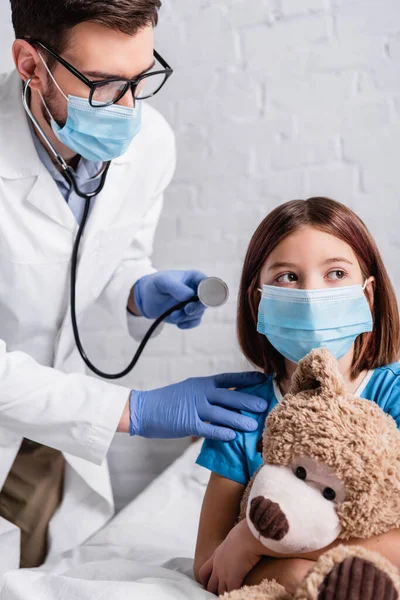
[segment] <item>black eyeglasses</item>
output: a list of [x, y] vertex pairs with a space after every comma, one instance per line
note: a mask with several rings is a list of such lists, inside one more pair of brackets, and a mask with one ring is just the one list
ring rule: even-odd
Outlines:
[[132, 79], [113, 78], [96, 81], [91, 81], [64, 59], [41, 42], [27, 39], [29, 43], [40, 46], [82, 82], [90, 88], [89, 102], [92, 107], [105, 107], [116, 103], [131, 89], [134, 100], [143, 100], [151, 97], [158, 93], [172, 74], [173, 70], [159, 54], [154, 49], [154, 57], [160, 63], [163, 68], [162, 70], [150, 71]]

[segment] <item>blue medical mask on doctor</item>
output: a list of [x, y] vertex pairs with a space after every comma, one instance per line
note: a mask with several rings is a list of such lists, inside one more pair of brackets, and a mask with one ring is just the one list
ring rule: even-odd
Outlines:
[[364, 291], [366, 284], [323, 289], [307, 290], [264, 285], [259, 306], [257, 331], [265, 336], [279, 353], [296, 364], [313, 349], [323, 347], [328, 348], [338, 359], [347, 353], [357, 337], [360, 333], [373, 331], [372, 315]]
[[137, 102], [135, 108], [114, 105], [103, 107], [92, 107], [87, 99], [70, 95], [66, 96], [55, 79], [42, 56], [39, 53], [41, 59], [54, 83], [68, 103], [68, 116], [64, 126], [60, 127], [53, 118], [42, 96], [42, 101], [50, 117], [52, 130], [60, 141], [69, 148], [88, 160], [95, 161], [109, 161], [120, 156], [125, 153], [135, 136], [141, 131], [141, 103]]

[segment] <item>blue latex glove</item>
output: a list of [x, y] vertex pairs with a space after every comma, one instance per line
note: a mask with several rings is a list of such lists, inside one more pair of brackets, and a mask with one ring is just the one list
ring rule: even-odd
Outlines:
[[267, 408], [267, 403], [264, 399], [237, 391], [233, 391], [227, 388], [242, 388], [262, 383], [266, 380], [263, 374], [255, 372], [226, 374], [202, 378], [192, 378], [180, 383], [150, 391], [132, 391], [130, 399], [130, 434], [150, 438], [176, 438], [188, 436], [197, 436], [224, 441], [234, 440], [236, 433], [232, 430], [255, 431], [258, 425], [255, 420], [241, 414], [236, 411], [264, 412]]
[[[150, 319], [155, 319], [175, 305], [196, 295], [198, 286], [207, 276], [199, 271], [183, 271], [171, 270], [169, 271], [162, 271], [142, 277], [134, 286], [134, 300], [141, 315]], [[165, 322], [177, 325], [179, 329], [189, 329], [199, 326], [206, 307], [198, 301], [190, 303], [182, 310], [173, 312]]]

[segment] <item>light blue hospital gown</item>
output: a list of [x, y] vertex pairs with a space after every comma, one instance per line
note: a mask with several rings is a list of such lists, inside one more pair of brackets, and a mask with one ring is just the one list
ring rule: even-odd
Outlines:
[[[265, 420], [267, 416], [281, 399], [282, 395], [273, 377], [269, 376], [265, 383], [242, 390], [252, 395], [264, 398], [268, 403], [268, 408], [263, 414], [242, 413], [257, 419], [258, 427], [256, 431], [249, 433], [237, 433], [236, 438], [230, 442], [222, 442], [207, 440], [203, 444], [201, 452], [197, 460], [198, 464], [226, 478], [237, 482], [245, 486], [262, 463], [261, 455], [256, 448], [264, 430]], [[369, 372], [354, 395], [376, 402], [380, 408], [393, 417], [400, 430], [400, 363], [398, 362], [387, 366], [378, 368]]]

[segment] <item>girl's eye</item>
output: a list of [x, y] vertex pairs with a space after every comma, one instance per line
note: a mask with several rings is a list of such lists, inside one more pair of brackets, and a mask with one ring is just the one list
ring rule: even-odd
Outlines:
[[292, 283], [296, 281], [297, 281], [297, 276], [293, 273], [287, 273], [280, 275], [276, 280], [277, 282], [282, 283]]
[[346, 276], [346, 275], [345, 271], [341, 270], [334, 270], [328, 273], [328, 277], [329, 277], [334, 280], [341, 280], [345, 278]]

